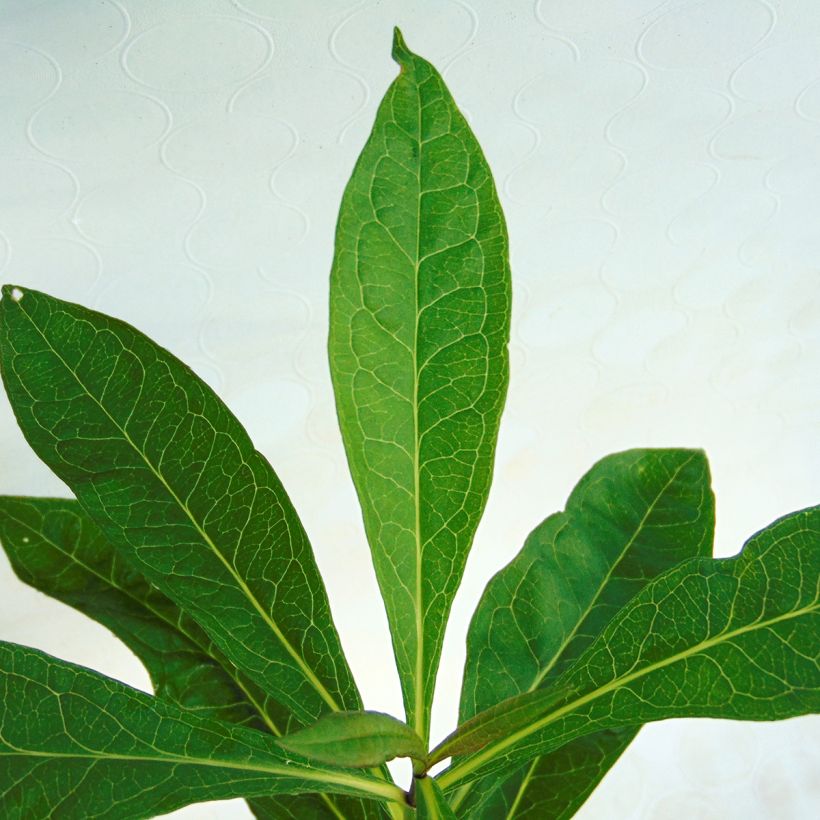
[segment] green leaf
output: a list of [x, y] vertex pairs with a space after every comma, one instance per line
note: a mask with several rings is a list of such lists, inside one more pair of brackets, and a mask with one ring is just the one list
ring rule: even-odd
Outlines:
[[0, 351], [3, 379], [19, 424], [31, 447], [71, 489], [114, 546], [155, 586], [198, 622], [225, 656], [302, 722], [310, 723], [329, 710], [361, 708], [360, 701], [333, 625], [324, 588], [307, 537], [277, 476], [218, 397], [181, 362], [126, 323], [40, 293], [6, 287], [0, 305]]
[[499, 420], [507, 388], [510, 287], [506, 227], [486, 159], [436, 70], [426, 61], [409, 52], [397, 30], [392, 54], [402, 69], [379, 107], [373, 130], [356, 165], [341, 205], [331, 279], [329, 354], [339, 420], [388, 617], [409, 722], [426, 742], [430, 707], [446, 621], [489, 489]]
[[323, 795], [306, 794], [302, 795], [282, 795], [277, 797], [255, 798], [246, 800], [254, 816], [259, 820], [361, 820], [361, 818], [384, 818], [386, 811], [397, 820], [405, 820], [407, 805], [393, 802], [387, 803], [339, 795]]
[[286, 736], [280, 741], [282, 746], [316, 762], [356, 768], [378, 766], [397, 757], [409, 757], [421, 762], [426, 761], [427, 751], [424, 744], [412, 728], [393, 717], [383, 713], [371, 711], [339, 712], [327, 715], [311, 726]]
[[708, 717], [747, 720], [775, 720], [820, 711], [820, 668], [816, 652], [820, 613], [820, 506], [786, 516], [751, 538], [738, 556], [727, 559], [692, 558], [656, 578], [624, 607], [577, 662], [550, 687], [508, 699], [463, 725], [431, 754], [431, 764], [452, 755], [466, 755], [438, 778], [446, 791], [492, 773], [503, 774], [580, 736], [599, 730], [677, 717]]
[[[473, 618], [467, 638], [467, 656], [460, 712], [460, 724], [509, 697], [546, 687], [583, 652], [618, 611], [652, 578], [688, 558], [711, 555], [714, 526], [714, 503], [707, 460], [701, 450], [640, 450], [609, 455], [597, 463], [581, 480], [569, 498], [565, 511], [549, 517], [531, 533], [519, 555], [490, 581]], [[468, 786], [452, 798], [453, 805], [471, 816], [520, 817], [528, 804], [538, 808], [539, 817], [571, 817], [636, 734], [637, 728], [627, 727], [581, 738], [529, 764], [500, 785], [495, 778], [471, 792]]]
[[417, 820], [456, 820], [456, 815], [445, 798], [439, 786], [432, 777], [424, 776], [414, 780], [414, 792], [417, 808]]
[[[204, 716], [267, 729], [277, 735], [291, 730], [293, 715], [263, 693], [224, 658], [197, 623], [129, 566], [74, 500], [0, 497], [0, 540], [16, 573], [25, 583], [73, 607], [111, 629], [145, 664], [157, 695]], [[292, 811], [296, 817], [338, 817], [338, 805], [348, 817], [367, 816], [378, 813], [378, 805], [348, 797], [311, 794], [254, 799], [252, 807], [258, 817], [283, 816]]]
[[454, 792], [449, 802], [460, 816], [486, 820], [501, 818], [520, 820], [568, 820], [573, 817], [637, 733], [640, 727], [624, 727], [599, 731], [580, 737], [553, 751], [534, 759], [502, 781], [492, 775], [467, 784]]
[[294, 794], [319, 790], [401, 802], [404, 794], [394, 785], [354, 772], [314, 766], [278, 746], [270, 735], [197, 716], [159, 698], [152, 697], [96, 673], [50, 657], [33, 649], [0, 642], [0, 813], [5, 817], [118, 818], [142, 818], [164, 813], [193, 802], [255, 795]]
[[[221, 655], [198, 625], [165, 596], [154, 588], [116, 553], [101, 532], [75, 501], [61, 499], [0, 497], [0, 540], [18, 577], [27, 584], [71, 606], [106, 626], [126, 644], [146, 666], [157, 694], [201, 715], [236, 723], [263, 726], [259, 711], [248, 702], [241, 686], [253, 686], [234, 670], [234, 678], [227, 673], [220, 662]], [[274, 717], [266, 714], [266, 720], [273, 723]], [[281, 734], [286, 725], [276, 729]]]

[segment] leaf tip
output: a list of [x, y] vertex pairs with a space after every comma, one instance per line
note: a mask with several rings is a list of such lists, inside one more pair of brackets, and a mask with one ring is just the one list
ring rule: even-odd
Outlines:
[[412, 55], [407, 46], [403, 36], [399, 28], [396, 25], [393, 30], [392, 57], [401, 67]]

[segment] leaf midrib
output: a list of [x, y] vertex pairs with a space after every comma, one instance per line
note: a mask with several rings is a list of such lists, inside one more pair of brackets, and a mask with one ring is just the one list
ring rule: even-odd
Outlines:
[[306, 679], [330, 708], [334, 711], [341, 711], [339, 705], [280, 630], [277, 624], [261, 605], [244, 581], [221, 553], [206, 531], [202, 528], [188, 507], [173, 490], [162, 474], [151, 462], [126, 431], [91, 392], [82, 381], [74, 370], [54, 347], [46, 336], [23, 306], [23, 299], [17, 305], [28, 319], [31, 325], [89, 398], [95, 403], [138, 455], [149, 470], [165, 488], [177, 505], [182, 509], [197, 532], [208, 547], [221, 562], [240, 588], [243, 594], [264, 620], [287, 652], [291, 656]]
[[551, 670], [560, 659], [563, 652], [576, 636], [581, 627], [600, 598], [616, 570], [622, 563], [626, 555], [644, 529], [647, 521], [654, 511], [656, 506], [683, 469], [696, 457], [692, 454], [674, 470], [671, 476], [658, 492], [642, 517], [635, 530], [603, 578], [591, 600], [568, 635], [558, 648], [549, 663], [536, 674], [532, 683], [527, 691], [533, 691], [537, 689]]
[[[37, 531], [11, 513], [8, 517], [36, 537], [43, 540], [61, 554], [91, 574], [120, 592], [172, 628], [178, 631], [194, 644], [208, 657], [220, 666], [240, 689], [275, 737], [282, 737], [284, 733], [277, 726], [264, 707], [247, 688], [237, 670], [232, 664], [227, 664], [213, 654], [213, 643], [205, 644], [185, 630], [180, 623], [170, 620], [165, 613], [151, 605], [147, 599], [141, 599], [130, 590], [123, 587], [117, 583], [113, 576], [109, 578], [96, 568], [83, 561], [74, 553], [68, 551], [41, 532]], [[317, 794], [339, 820], [346, 820], [345, 816], [338, 808], [333, 797], [325, 793]]]
[[[682, 463], [676, 467], [672, 474], [655, 496], [633, 532], [601, 581], [586, 608], [554, 653], [549, 662], [534, 675], [532, 683], [526, 691], [531, 692], [539, 688], [549, 673], [558, 662], [566, 649], [576, 636], [600, 598], [616, 570], [622, 563], [626, 555], [644, 529], [647, 521], [662, 498], [683, 469], [696, 457], [693, 453]], [[512, 820], [514, 813], [521, 801], [540, 758], [538, 757], [531, 763], [523, 780], [520, 785], [506, 820]], [[473, 783], [467, 783], [458, 793], [452, 804], [454, 809], [458, 808], [472, 789]], [[555, 534], [555, 539], [570, 524], [566, 521]]]
[[521, 802], [533, 776], [537, 767], [541, 757], [537, 757], [531, 763], [528, 768], [525, 776], [520, 784], [510, 808], [506, 816], [506, 820], [514, 820], [515, 814]]
[[352, 774], [319, 769], [288, 765], [244, 763], [217, 759], [185, 757], [161, 753], [154, 756], [134, 754], [116, 754], [85, 752], [71, 752], [65, 753], [18, 749], [9, 744], [10, 751], [0, 750], [0, 757], [23, 757], [125, 761], [203, 766], [276, 775], [347, 786], [360, 789], [390, 801], [403, 802], [404, 794], [396, 785]]
[[[462, 763], [445, 772], [438, 778], [442, 789], [447, 789], [455, 782], [468, 776], [486, 762], [499, 755], [508, 748], [566, 715], [585, 705], [642, 677], [679, 661], [693, 656], [736, 637], [792, 619], [820, 609], [817, 601], [813, 601], [810, 605], [780, 615], [765, 621], [759, 621], [732, 631], [723, 633], [701, 642], [690, 648], [647, 666], [637, 671], [618, 678], [586, 695], [580, 697], [524, 728], [490, 745]], [[432, 754], [430, 759], [434, 763], [443, 759], [440, 755]]]
[[422, 738], [426, 749], [429, 738], [426, 730], [425, 703], [426, 677], [424, 673], [424, 640], [422, 603], [423, 593], [423, 579], [422, 566], [423, 550], [421, 538], [420, 463], [419, 408], [418, 396], [419, 384], [418, 351], [419, 309], [419, 275], [421, 260], [421, 247], [422, 149], [422, 106], [420, 89], [415, 85], [418, 108], [417, 127], [418, 160], [416, 170], [418, 188], [416, 232], [416, 250], [414, 264], [414, 328], [412, 356], [413, 360], [414, 487], [415, 540], [416, 556], [415, 589], [415, 615], [417, 639], [416, 645], [415, 722], [416, 733]]
[[9, 513], [8, 517], [36, 537], [43, 540], [61, 554], [85, 570], [121, 593], [166, 624], [183, 635], [200, 649], [208, 657], [220, 666], [240, 688], [276, 738], [284, 735], [267, 712], [246, 687], [233, 664], [227, 664], [220, 658], [213, 655], [213, 643], [204, 644], [185, 630], [180, 622], [172, 621], [165, 613], [151, 605], [147, 599], [142, 599], [116, 582], [113, 577], [109, 578], [97, 569], [79, 558], [45, 535], [31, 527], [26, 522]]

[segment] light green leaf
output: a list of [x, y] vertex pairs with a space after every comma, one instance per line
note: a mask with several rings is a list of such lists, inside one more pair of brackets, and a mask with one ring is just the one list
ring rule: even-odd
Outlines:
[[0, 305], [0, 350], [3, 378], [17, 419], [31, 447], [71, 489], [111, 542], [153, 585], [194, 618], [229, 660], [305, 724], [329, 710], [360, 708], [360, 701], [341, 648], [309, 542], [284, 489], [266, 459], [256, 451], [240, 424], [208, 387], [172, 355], [123, 322], [37, 292], [5, 287]]
[[414, 792], [417, 806], [417, 820], [456, 820], [456, 815], [451, 808], [436, 781], [428, 776], [414, 779], [415, 788]]
[[431, 754], [431, 763], [453, 755], [465, 755], [438, 778], [446, 791], [492, 773], [502, 774], [590, 732], [676, 717], [709, 717], [748, 720], [775, 720], [820, 711], [820, 667], [817, 656], [817, 636], [820, 624], [820, 506], [785, 516], [749, 540], [740, 555], [729, 559], [692, 558], [656, 578], [625, 606], [575, 664], [548, 689], [537, 690], [506, 700], [463, 725]]
[[[565, 511], [548, 518], [532, 532], [518, 556], [489, 582], [472, 621], [467, 640], [467, 657], [459, 720], [463, 723], [506, 698], [548, 686], [592, 641], [612, 618], [648, 581], [687, 558], [711, 555], [714, 525], [714, 503], [707, 460], [702, 452], [682, 449], [642, 450], [611, 454], [594, 465], [570, 495]], [[571, 817], [636, 734], [637, 728], [625, 727], [578, 739], [527, 765], [502, 784], [495, 779], [463, 789], [451, 798], [454, 806], [471, 817], [524, 817], [528, 805], [543, 818]]]
[[398, 757], [409, 757], [421, 762], [426, 761], [427, 749], [414, 730], [402, 722], [387, 714], [370, 711], [338, 712], [327, 715], [311, 726], [282, 738], [280, 745], [309, 759], [338, 766], [359, 768], [377, 766]]
[[404, 799], [398, 787], [365, 775], [337, 769], [317, 767], [279, 747], [269, 734], [199, 717], [161, 699], [152, 697], [98, 674], [25, 647], [0, 642], [0, 815], [10, 818], [59, 817], [69, 820], [90, 818], [146, 818], [193, 802], [255, 795], [296, 794], [318, 790], [395, 801]]
[[409, 722], [426, 742], [430, 707], [446, 621], [489, 489], [499, 420], [507, 388], [510, 286], [506, 229], [488, 165], [479, 146], [435, 68], [410, 52], [397, 31], [392, 52], [401, 70], [381, 104], [372, 131], [342, 199], [331, 280], [329, 354], [339, 420], [388, 617]]
[[[109, 628], [141, 659], [150, 675], [156, 694], [202, 716], [268, 729], [277, 736], [292, 729], [292, 715], [260, 690], [225, 659], [197, 623], [129, 566], [111, 547], [104, 535], [74, 500], [0, 497], [0, 540], [17, 575], [29, 585], [73, 607]], [[259, 798], [251, 802], [257, 816], [280, 816], [292, 811], [297, 817], [336, 818], [341, 810], [348, 817], [379, 815], [378, 804], [349, 797], [312, 794]]]

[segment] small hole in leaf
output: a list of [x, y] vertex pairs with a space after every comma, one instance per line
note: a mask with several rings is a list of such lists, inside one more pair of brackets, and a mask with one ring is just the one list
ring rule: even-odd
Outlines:
[[19, 288], [16, 287], [11, 290], [11, 299], [15, 302], [20, 302], [24, 295], [24, 292]]

